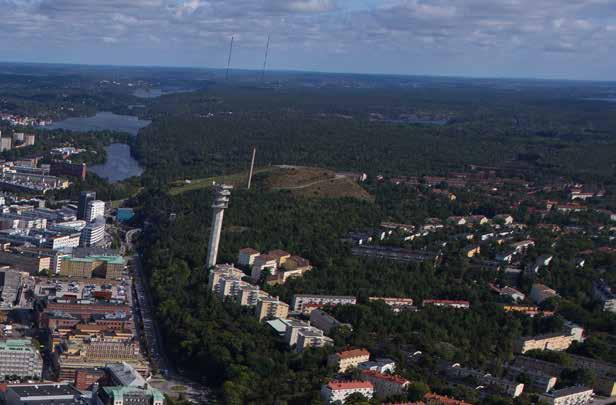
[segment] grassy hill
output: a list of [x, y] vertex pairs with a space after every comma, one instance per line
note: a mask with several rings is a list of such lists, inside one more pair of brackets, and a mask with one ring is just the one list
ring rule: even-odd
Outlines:
[[[302, 197], [313, 198], [334, 198], [349, 197], [372, 201], [373, 197], [359, 184], [352, 174], [340, 173], [316, 167], [280, 166], [269, 167], [256, 169], [253, 179], [253, 186], [266, 191], [286, 191]], [[238, 187], [246, 187], [249, 172], [244, 171], [236, 174], [198, 179], [188, 179], [171, 183], [170, 195], [177, 195], [188, 191], [211, 187], [216, 182], [223, 182]]]

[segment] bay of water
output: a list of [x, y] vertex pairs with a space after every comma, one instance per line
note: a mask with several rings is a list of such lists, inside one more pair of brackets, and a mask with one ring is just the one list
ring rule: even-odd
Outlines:
[[151, 123], [149, 120], [140, 120], [137, 116], [120, 115], [109, 112], [98, 112], [95, 116], [87, 117], [80, 117], [68, 118], [64, 120], [55, 122], [45, 127], [47, 129], [61, 129], [79, 132], [96, 131], [103, 131], [107, 130], [112, 131], [126, 132], [136, 136], [138, 131]]
[[139, 176], [143, 173], [143, 169], [135, 159], [131, 156], [129, 145], [120, 143], [113, 143], [106, 147], [107, 155], [107, 161], [103, 164], [90, 167], [89, 170], [112, 183], [124, 180], [134, 176]]

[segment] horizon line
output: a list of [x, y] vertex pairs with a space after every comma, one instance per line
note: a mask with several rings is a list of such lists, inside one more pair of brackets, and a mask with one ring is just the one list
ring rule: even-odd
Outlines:
[[[266, 70], [266, 77], [268, 72], [275, 73], [290, 73], [313, 74], [336, 75], [373, 76], [398, 77], [413, 77], [451, 79], [476, 80], [512, 80], [535, 81], [568, 82], [593, 83], [616, 83], [616, 79], [587, 79], [565, 78], [554, 78], [526, 76], [491, 76], [455, 75], [428, 74], [426, 73], [394, 73], [372, 72], [350, 72], [318, 70], [284, 69], [274, 69]], [[97, 63], [53, 62], [12, 61], [0, 60], [0, 65], [38, 65], [88, 67], [140, 68], [153, 69], [179, 69], [209, 71], [219, 71], [223, 72], [227, 69], [223, 67], [209, 67], [189, 65], [161, 65], [157, 64], [139, 65], [116, 63], [103, 64]], [[262, 70], [255, 68], [235, 68], [231, 67], [229, 71], [258, 73]]]

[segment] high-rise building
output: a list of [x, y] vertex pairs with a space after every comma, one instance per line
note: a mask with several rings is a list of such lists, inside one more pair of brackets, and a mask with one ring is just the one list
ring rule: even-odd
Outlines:
[[79, 197], [77, 219], [86, 219], [86, 213], [87, 207], [89, 202], [96, 200], [96, 193], [93, 191], [82, 191]]
[[93, 221], [97, 218], [104, 217], [105, 211], [105, 205], [104, 201], [98, 200], [92, 200], [87, 203], [86, 208], [85, 217], [84, 219], [89, 222]]
[[214, 199], [212, 206], [213, 213], [210, 238], [209, 243], [207, 261], [206, 265], [208, 269], [216, 265], [220, 238], [222, 226], [224, 211], [228, 206], [231, 191], [233, 187], [229, 185], [221, 184], [214, 187]]
[[89, 223], [81, 230], [80, 242], [80, 246], [85, 247], [89, 247], [96, 246], [101, 243], [104, 239], [105, 235], [105, 222], [101, 217], [97, 220]]

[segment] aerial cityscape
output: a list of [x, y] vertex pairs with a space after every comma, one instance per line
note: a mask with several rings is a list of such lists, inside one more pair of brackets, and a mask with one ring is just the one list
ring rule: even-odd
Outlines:
[[0, 239], [0, 405], [350, 404], [355, 405], [616, 405], [616, 74], [616, 8], [608, 1], [361, 0], [147, 1], [0, 0], [5, 27], [0, 27]]

